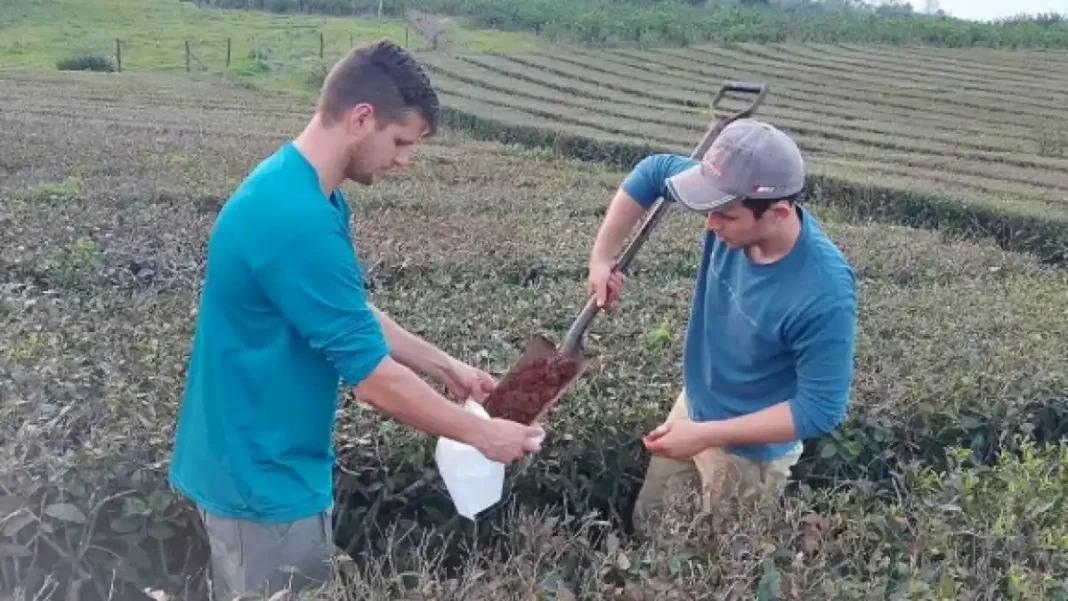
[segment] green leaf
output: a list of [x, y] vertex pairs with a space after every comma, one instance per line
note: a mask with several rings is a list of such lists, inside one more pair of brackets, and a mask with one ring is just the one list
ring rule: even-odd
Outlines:
[[171, 499], [168, 494], [162, 491], [157, 490], [152, 492], [149, 498], [148, 505], [151, 512], [156, 513], [163, 511], [170, 505]]
[[820, 454], [820, 459], [829, 459], [835, 456], [837, 452], [837, 448], [833, 443], [829, 442], [825, 442], [822, 446]]
[[136, 531], [141, 528], [144, 522], [142, 517], [131, 515], [127, 515], [122, 517], [111, 519], [110, 524], [112, 531], [118, 534], [124, 534]]
[[20, 497], [13, 495], [0, 495], [0, 520], [12, 514], [22, 508], [25, 504], [24, 500]]
[[946, 599], [954, 598], [956, 591], [956, 581], [948, 568], [942, 574], [940, 580], [937, 593], [939, 598]]
[[168, 526], [162, 524], [158, 524], [151, 527], [147, 532], [150, 537], [160, 540], [166, 540], [170, 538], [174, 535], [174, 531]]
[[20, 513], [16, 513], [5, 522], [3, 530], [4, 536], [10, 537], [14, 537], [26, 526], [38, 520], [29, 510], [24, 510]]
[[858, 457], [863, 449], [863, 446], [861, 442], [854, 440], [850, 441], [846, 444], [846, 448], [852, 458]]
[[83, 512], [77, 506], [67, 503], [56, 503], [45, 508], [45, 514], [55, 519], [63, 521], [82, 524], [86, 523], [87, 519]]
[[757, 588], [757, 597], [758, 601], [772, 601], [781, 598], [781, 576], [779, 571], [773, 561], [769, 560], [764, 562], [764, 569]]
[[125, 501], [122, 511], [123, 517], [132, 516], [148, 516], [151, 512], [147, 503], [142, 499], [134, 497], [128, 497]]

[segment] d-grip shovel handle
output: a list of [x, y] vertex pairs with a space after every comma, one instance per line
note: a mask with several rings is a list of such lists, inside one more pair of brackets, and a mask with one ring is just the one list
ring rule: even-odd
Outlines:
[[761, 82], [728, 81], [723, 84], [711, 102], [711, 107], [714, 112], [720, 100], [729, 92], [740, 92], [753, 94], [757, 94], [757, 98], [744, 110], [734, 115], [731, 120], [747, 117], [755, 111], [763, 102], [767, 93], [767, 86]]
[[[727, 117], [717, 117], [709, 126], [700, 142], [690, 155], [690, 159], [698, 159], [702, 157], [725, 127], [735, 120], [746, 118], [753, 114], [766, 98], [767, 87], [764, 83], [733, 81], [728, 81], [721, 85], [710, 104], [714, 116], [719, 103], [728, 92], [742, 92], [758, 94], [748, 107]], [[635, 237], [627, 246], [614, 266], [612, 271], [625, 271], [641, 247], [646, 241], [651, 231], [660, 221], [669, 205], [665, 198], [661, 197], [657, 201]], [[583, 334], [600, 309], [595, 296], [591, 296], [565, 336], [561, 348], [573, 351], [580, 351]]]

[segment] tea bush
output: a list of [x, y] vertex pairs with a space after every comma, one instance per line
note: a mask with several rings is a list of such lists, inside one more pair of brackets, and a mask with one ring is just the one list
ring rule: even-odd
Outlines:
[[114, 72], [116, 67], [111, 56], [96, 54], [82, 54], [80, 55], [67, 57], [58, 61], [55, 67], [59, 70], [68, 71], [83, 71]]

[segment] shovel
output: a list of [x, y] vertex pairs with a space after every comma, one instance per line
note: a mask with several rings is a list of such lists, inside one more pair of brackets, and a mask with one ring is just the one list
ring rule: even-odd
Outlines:
[[[531, 336], [522, 355], [486, 399], [483, 405], [490, 417], [508, 419], [526, 425], [538, 422], [582, 372], [587, 368], [592, 358], [584, 352], [583, 340], [586, 329], [600, 309], [595, 297], [591, 297], [571, 326], [559, 348], [546, 336], [537, 333]], [[713, 120], [700, 143], [690, 155], [690, 159], [700, 159], [725, 127], [734, 121], [751, 116], [763, 101], [768, 91], [764, 83], [729, 81], [721, 85], [711, 102]], [[635, 237], [622, 253], [612, 270], [625, 271], [667, 209], [669, 203], [663, 198], [659, 198]], [[742, 111], [724, 116], [717, 114], [719, 103], [729, 91], [756, 94], [756, 98]]]

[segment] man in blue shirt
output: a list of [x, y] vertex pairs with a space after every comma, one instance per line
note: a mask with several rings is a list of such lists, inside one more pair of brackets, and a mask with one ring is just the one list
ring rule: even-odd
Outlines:
[[592, 249], [588, 277], [589, 292], [606, 308], [617, 302], [623, 277], [612, 268], [621, 243], [649, 206], [662, 197], [706, 216], [706, 228], [684, 348], [682, 389], [666, 421], [643, 440], [653, 455], [634, 510], [635, 527], [647, 530], [655, 513], [663, 507], [670, 484], [682, 481], [679, 476], [699, 476], [703, 509], [709, 511], [728, 496], [760, 500], [782, 489], [802, 451], [801, 441], [833, 429], [843, 418], [850, 394], [857, 313], [855, 278], [849, 263], [806, 210], [795, 204], [804, 186], [804, 162], [795, 142], [770, 124], [747, 118], [728, 125], [699, 162], [669, 153], [644, 158], [625, 179], [612, 202]]
[[230, 599], [250, 589], [270, 594], [283, 586], [295, 591], [330, 578], [333, 449], [331, 435], [341, 382], [356, 398], [416, 429], [471, 444], [492, 460], [507, 463], [539, 449], [536, 439], [542, 430], [503, 420], [479, 418], [442, 396], [416, 375], [415, 371], [445, 384], [457, 397], [482, 400], [495, 383], [489, 375], [450, 356], [400, 327], [368, 301], [349, 226], [349, 208], [339, 186], [345, 179], [368, 185], [384, 170], [405, 165], [411, 148], [436, 129], [439, 110], [436, 95], [423, 71], [404, 50], [386, 41], [357, 49], [337, 63], [325, 79], [316, 111], [305, 129], [256, 166], [222, 207], [208, 241], [206, 268], [182, 404], [179, 411], [170, 476], [173, 485], [196, 503], [210, 540], [212, 584], [216, 600]]

